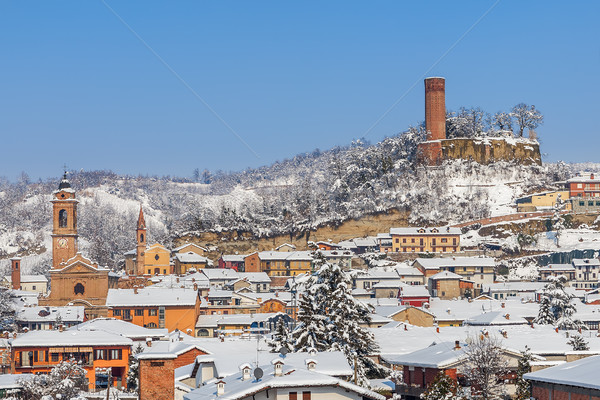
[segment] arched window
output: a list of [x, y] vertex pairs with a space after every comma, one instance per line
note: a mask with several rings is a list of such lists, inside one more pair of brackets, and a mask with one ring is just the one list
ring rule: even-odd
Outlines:
[[153, 322], [151, 322], [147, 324], [147, 328], [155, 328], [158, 326]]
[[83, 295], [85, 291], [85, 290], [84, 286], [80, 283], [77, 283], [74, 288], [74, 292], [76, 295], [79, 294]]
[[17, 262], [15, 262], [15, 269], [18, 270], [19, 268], [19, 263]]
[[209, 336], [209, 331], [206, 329], [199, 329], [198, 332], [198, 336], [201, 337], [205, 337]]
[[144, 242], [144, 234], [140, 234], [140, 242]]
[[65, 209], [61, 209], [59, 212], [59, 227], [62, 228], [66, 228], [67, 226], [67, 212]]

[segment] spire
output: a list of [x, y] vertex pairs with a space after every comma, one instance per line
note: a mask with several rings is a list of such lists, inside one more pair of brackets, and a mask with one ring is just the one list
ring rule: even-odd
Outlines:
[[71, 187], [69, 180], [67, 179], [67, 175], [66, 166], [65, 169], [63, 177], [59, 184], [59, 190], [66, 189], [70, 189]]
[[138, 220], [138, 229], [146, 229], [144, 216], [142, 207], [140, 204], [140, 210]]

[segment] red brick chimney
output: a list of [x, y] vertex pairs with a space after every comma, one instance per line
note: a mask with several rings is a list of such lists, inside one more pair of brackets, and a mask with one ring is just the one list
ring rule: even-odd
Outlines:
[[174, 364], [175, 355], [167, 354], [163, 354], [141, 353], [136, 356], [139, 362], [139, 400], [173, 400], [175, 395]]
[[425, 78], [425, 118], [428, 141], [444, 139], [446, 138], [446, 130], [445, 87], [445, 79], [440, 77]]
[[11, 274], [12, 288], [15, 290], [20, 290], [21, 284], [21, 259], [20, 257], [16, 257], [11, 259]]

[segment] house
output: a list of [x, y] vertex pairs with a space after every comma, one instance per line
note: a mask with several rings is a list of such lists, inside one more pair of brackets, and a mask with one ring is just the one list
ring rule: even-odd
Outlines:
[[216, 315], [200, 315], [196, 323], [196, 336], [201, 337], [216, 337], [220, 335], [231, 336], [238, 336], [252, 334], [264, 334], [272, 332], [275, 328], [277, 321], [282, 318], [289, 324], [290, 317], [282, 313], [255, 313], [251, 314], [238, 314]]
[[313, 259], [311, 251], [293, 251], [289, 252], [283, 251], [264, 251], [262, 252], [256, 252], [246, 256], [244, 259], [245, 263], [244, 267], [246, 272], [264, 272], [271, 276], [294, 276], [311, 271]]
[[315, 243], [317, 247], [321, 250], [328, 251], [334, 250], [339, 248], [341, 247], [337, 244], [333, 243], [329, 241], [330, 242], [321, 241], [319, 241]]
[[566, 181], [569, 191], [569, 198], [591, 198], [600, 197], [600, 175], [593, 173], [588, 174], [581, 174]]
[[593, 289], [598, 288], [598, 283], [600, 276], [600, 260], [594, 258], [592, 259], [573, 259], [572, 264], [575, 269], [575, 282], [572, 282], [572, 286], [578, 289]]
[[431, 228], [427, 228], [423, 227], [419, 228], [407, 227], [390, 229], [390, 235], [392, 238], [392, 247], [394, 252], [400, 252], [419, 253], [428, 252], [439, 253], [455, 253], [460, 251], [460, 238], [461, 232], [460, 228], [447, 227]]
[[388, 252], [393, 251], [393, 243], [392, 236], [388, 233], [378, 233], [375, 239], [379, 248], [379, 252], [383, 253], [387, 253]]
[[[43, 295], [47, 295], [48, 279], [43, 275], [26, 275], [20, 274], [20, 281], [18, 290], [33, 292], [35, 292]], [[3, 278], [2, 282], [2, 286], [9, 287], [13, 287], [12, 276], [8, 275]]]
[[536, 300], [536, 293], [542, 289], [547, 284], [543, 282], [534, 282], [509, 281], [505, 282], [498, 282], [483, 286], [483, 292], [488, 294], [492, 299], [501, 300], [508, 299], [512, 297], [517, 297], [523, 299], [527, 299]]
[[69, 327], [82, 323], [85, 319], [85, 308], [81, 306], [47, 307], [35, 306], [33, 307], [23, 307], [16, 312], [15, 317], [15, 321], [20, 330], [49, 330], [56, 329], [58, 325]]
[[233, 375], [215, 380], [184, 395], [184, 400], [193, 400], [221, 398], [230, 400], [239, 399], [265, 398], [269, 397], [294, 400], [327, 399], [352, 400], [385, 400], [384, 396], [341, 379], [314, 371], [319, 362], [307, 356], [304, 366], [297, 365], [293, 367], [287, 366], [285, 358], [275, 356], [271, 363], [259, 364], [262, 375], [260, 379], [255, 379], [252, 365], [248, 363], [240, 363], [239, 372]]
[[205, 268], [212, 265], [212, 261], [205, 257], [196, 253], [196, 252], [189, 251], [187, 252], [181, 252], [175, 253], [174, 260], [174, 274], [180, 275], [184, 275], [188, 273], [188, 271], [197, 271]]
[[235, 269], [219, 268], [213, 269], [203, 269], [201, 272], [208, 280], [211, 288], [221, 288], [225, 286], [229, 282], [239, 279], [239, 273]]
[[357, 272], [353, 278], [353, 288], [360, 289], [371, 290], [375, 284], [385, 281], [397, 281], [401, 279], [396, 268], [384, 267], [374, 267], [367, 270], [357, 270]]
[[276, 247], [275, 251], [282, 252], [291, 252], [296, 251], [296, 246], [292, 244], [287, 243], [283, 243], [285, 244], [280, 245], [277, 247]]
[[600, 399], [600, 384], [598, 378], [598, 372], [600, 369], [600, 354], [575, 361], [564, 363], [548, 368], [525, 374], [524, 378], [531, 383], [531, 398], [538, 400], [565, 399], [587, 399], [596, 400]]
[[223, 268], [232, 269], [236, 271], [243, 272], [245, 271], [245, 265], [244, 261], [245, 255], [240, 255], [234, 254], [236, 255], [223, 255], [219, 258], [218, 263], [218, 268]]
[[423, 309], [408, 305], [399, 305], [397, 306], [375, 306], [375, 313], [390, 319], [396, 322], [404, 322], [416, 326], [430, 327], [434, 325], [435, 316], [431, 313]]
[[192, 334], [200, 310], [200, 299], [196, 290], [182, 288], [173, 288], [169, 289], [148, 287], [140, 289], [110, 289], [107, 297], [106, 305], [109, 309], [109, 317], [124, 320], [143, 327], [152, 328], [165, 328], [171, 331], [176, 329]]
[[242, 285], [247, 287], [251, 290], [257, 293], [270, 291], [271, 281], [270, 277], [264, 272], [254, 272], [256, 273], [248, 272], [241, 272], [237, 275], [239, 276], [238, 280], [228, 282], [224, 287], [231, 287], [235, 291], [241, 288], [240, 283], [244, 282], [248, 285]]
[[131, 339], [134, 343], [134, 345], [151, 340], [167, 340], [169, 333], [167, 329], [146, 328], [129, 322], [113, 318], [99, 318], [84, 322], [76, 326], [69, 328], [70, 331], [96, 331], [105, 332], [122, 336]]
[[144, 272], [150, 275], [165, 275], [173, 273], [171, 263], [171, 251], [161, 244], [156, 243], [146, 249], [144, 255]]
[[[457, 381], [460, 374], [460, 366], [467, 360], [469, 344], [461, 341], [457, 340], [453, 342], [440, 342], [419, 350], [406, 354], [386, 357], [386, 361], [395, 368], [403, 370], [403, 385], [396, 385], [396, 392], [409, 400], [416, 400], [433, 381], [439, 373], [443, 373]], [[503, 356], [507, 359], [510, 372], [507, 377], [511, 377], [517, 366], [521, 354], [511, 350], [503, 349]], [[513, 383], [508, 389], [509, 393], [514, 393], [515, 388]]]
[[186, 243], [174, 249], [172, 249], [172, 255], [174, 256], [179, 253], [185, 253], [192, 252], [196, 254], [201, 256], [205, 256], [208, 252], [208, 249], [206, 248], [193, 243]]
[[423, 272], [426, 282], [429, 277], [442, 271], [448, 271], [460, 275], [465, 279], [473, 282], [476, 290], [475, 296], [479, 294], [483, 286], [491, 284], [495, 281], [495, 262], [493, 258], [485, 257], [445, 257], [443, 258], [420, 258], [416, 259], [413, 266]]
[[442, 271], [430, 277], [428, 283], [429, 291], [432, 297], [438, 297], [442, 299], [447, 299], [460, 298], [465, 295], [467, 289], [473, 291], [473, 283], [464, 279], [462, 276], [448, 271]]
[[325, 258], [328, 263], [332, 264], [336, 264], [345, 269], [351, 268], [352, 264], [352, 260], [354, 256], [353, 252], [349, 250], [343, 250], [332, 250], [326, 251], [328, 250], [321, 251], [321, 253]]
[[566, 277], [568, 281], [574, 281], [576, 278], [575, 267], [571, 264], [550, 264], [544, 267], [540, 267], [538, 270], [540, 274], [540, 281], [548, 281], [550, 276], [556, 277], [562, 275]]
[[529, 212], [552, 209], [556, 205], [558, 194], [561, 198], [565, 202], [566, 210], [571, 210], [571, 204], [568, 200], [570, 195], [568, 190], [555, 190], [538, 193], [535, 193], [516, 199], [517, 208], [517, 212]]
[[[12, 340], [12, 368], [15, 373], [47, 374], [55, 366], [64, 360], [74, 359], [80, 362], [82, 367], [86, 370], [90, 389], [106, 388], [108, 384], [117, 388], [125, 387], [128, 370], [132, 343], [131, 339], [119, 335], [100, 331], [54, 330], [28, 332]], [[108, 373], [97, 370], [101, 369], [111, 368], [112, 381], [108, 383]]]
[[398, 295], [398, 299], [401, 305], [408, 305], [416, 307], [422, 307], [426, 304], [430, 302], [430, 295], [428, 289], [423, 285], [408, 285], [404, 283], [400, 285], [400, 289]]

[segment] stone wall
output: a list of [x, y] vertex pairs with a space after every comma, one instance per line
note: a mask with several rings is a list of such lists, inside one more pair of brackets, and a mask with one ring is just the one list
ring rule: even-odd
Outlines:
[[530, 141], [526, 139], [503, 138], [477, 139], [458, 138], [456, 139], [447, 139], [441, 141], [443, 159], [457, 159], [472, 160], [482, 164], [488, 164], [498, 161], [517, 161], [523, 165], [542, 164], [539, 144], [535, 141]]

